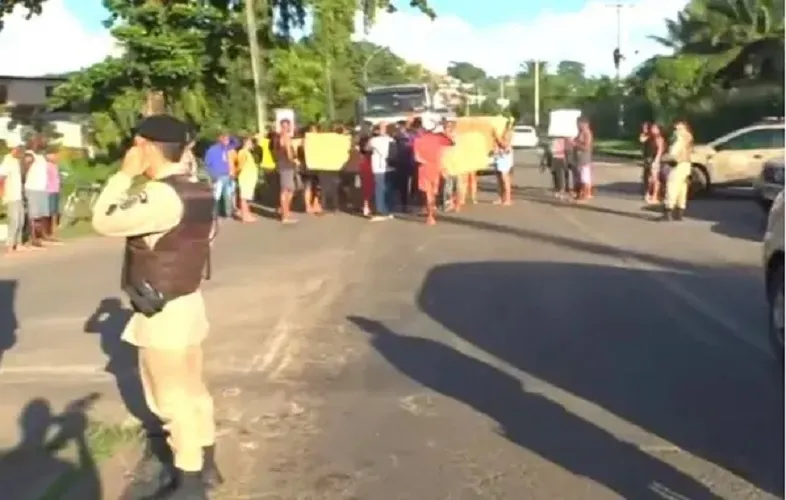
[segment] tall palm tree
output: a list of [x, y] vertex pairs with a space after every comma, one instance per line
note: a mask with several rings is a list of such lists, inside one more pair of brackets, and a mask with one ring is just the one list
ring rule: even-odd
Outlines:
[[693, 0], [674, 20], [668, 20], [666, 24], [667, 36], [653, 38], [667, 47], [674, 49], [676, 54], [693, 54], [707, 56], [706, 70], [710, 74], [721, 75], [725, 78], [738, 78], [755, 76], [782, 81], [783, 69], [784, 0]]

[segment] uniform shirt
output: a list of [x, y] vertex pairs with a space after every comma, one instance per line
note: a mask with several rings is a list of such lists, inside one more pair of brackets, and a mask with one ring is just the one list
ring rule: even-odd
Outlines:
[[23, 187], [21, 166], [19, 160], [15, 158], [9, 153], [5, 155], [0, 166], [0, 178], [4, 179], [2, 197], [3, 204], [21, 201]]
[[[151, 247], [166, 233], [180, 223], [184, 208], [182, 201], [174, 189], [166, 183], [150, 180], [138, 194], [130, 195], [128, 191], [132, 184], [132, 178], [120, 171], [110, 178], [94, 205], [92, 223], [96, 231], [102, 235], [120, 237], [129, 237], [144, 235], [146, 243]], [[203, 296], [200, 289], [193, 293], [169, 301], [160, 313], [150, 317], [135, 312], [126, 326], [122, 336], [124, 341], [140, 347], [160, 349], [180, 349], [201, 343], [207, 335], [209, 327]], [[173, 164], [161, 170], [159, 178], [185, 172], [182, 166]]]

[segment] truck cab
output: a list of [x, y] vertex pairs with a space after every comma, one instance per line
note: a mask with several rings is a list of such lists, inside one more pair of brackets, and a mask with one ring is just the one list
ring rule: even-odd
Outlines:
[[375, 124], [381, 122], [393, 123], [404, 120], [413, 115], [420, 116], [435, 112], [435, 98], [430, 91], [427, 84], [401, 84], [399, 85], [377, 86], [367, 88], [363, 96], [356, 102], [356, 117], [358, 123], [364, 123]]

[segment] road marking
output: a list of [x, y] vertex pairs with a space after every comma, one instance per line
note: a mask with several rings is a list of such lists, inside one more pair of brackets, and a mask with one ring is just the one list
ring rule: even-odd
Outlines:
[[[685, 303], [724, 330], [733, 337], [769, 358], [774, 359], [773, 354], [767, 345], [762, 345], [746, 334], [746, 330], [733, 319], [718, 308], [682, 286], [658, 273], [646, 272], [648, 276], [672, 293], [682, 299]], [[600, 244], [618, 249], [618, 258], [629, 263], [637, 269], [645, 271], [656, 269], [633, 256], [602, 233], [581, 222], [570, 214], [555, 208], [553, 209], [568, 222], [595, 241]]]

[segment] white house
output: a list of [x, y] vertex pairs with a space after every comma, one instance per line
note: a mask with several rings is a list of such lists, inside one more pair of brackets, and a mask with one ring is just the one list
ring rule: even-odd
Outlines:
[[63, 77], [52, 76], [32, 77], [4, 76], [0, 75], [0, 139], [8, 143], [18, 143], [25, 129], [25, 125], [33, 121], [38, 121], [52, 125], [60, 136], [59, 141], [63, 146], [74, 148], [87, 148], [87, 143], [84, 132], [84, 125], [85, 115], [65, 110], [50, 111], [47, 107], [47, 100], [52, 94], [56, 86], [67, 79]]

